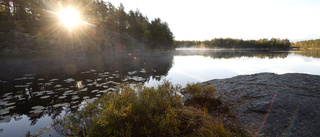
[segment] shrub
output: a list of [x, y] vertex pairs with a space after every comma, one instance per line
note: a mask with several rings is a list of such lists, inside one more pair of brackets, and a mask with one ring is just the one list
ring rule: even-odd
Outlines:
[[180, 136], [192, 137], [196, 136], [207, 137], [225, 137], [238, 136], [242, 136], [236, 132], [229, 130], [229, 128], [224, 127], [224, 125], [222, 122], [221, 117], [213, 117], [209, 115], [207, 111], [188, 106], [183, 106], [185, 107], [181, 108], [181, 112], [179, 116], [180, 122], [181, 120], [181, 126], [180, 124], [179, 129], [181, 129], [180, 134]]
[[195, 107], [201, 109], [205, 108], [206, 109], [211, 111], [216, 109], [216, 107], [221, 105], [221, 102], [217, 99], [214, 98], [214, 97], [216, 93], [216, 88], [212, 86], [206, 85], [202, 85], [199, 83], [188, 83], [183, 91], [184, 93], [188, 93], [191, 94], [192, 97], [186, 100], [185, 103], [186, 105]]
[[[200, 109], [190, 106], [182, 106], [183, 100], [177, 93], [181, 86], [173, 86], [169, 81], [165, 81], [156, 88], [152, 87], [151, 88], [140, 85], [120, 85], [119, 91], [107, 93], [104, 97], [93, 103], [87, 105], [81, 110], [76, 113], [61, 119], [55, 120], [53, 125], [54, 129], [66, 136], [74, 135], [75, 136], [239, 136], [236, 130], [230, 130], [223, 125], [222, 117], [214, 117], [208, 113], [206, 107]], [[207, 98], [208, 94], [214, 95], [214, 88], [209, 86], [203, 87], [198, 84], [188, 84], [185, 90], [196, 95], [193, 100]]]
[[203, 98], [201, 99], [205, 98], [212, 97], [215, 95], [216, 88], [212, 86], [204, 85], [203, 86], [199, 83], [188, 83], [185, 88], [184, 92], [189, 93], [191, 93], [192, 94], [194, 98]]
[[125, 85], [121, 85], [120, 92], [109, 93], [101, 99], [92, 104], [87, 105], [84, 109], [71, 116], [55, 121], [54, 126], [56, 130], [61, 132], [65, 135], [69, 134], [95, 136], [176, 136], [179, 132], [178, 127], [180, 124], [175, 108], [181, 107], [182, 102], [182, 98], [176, 94], [180, 86], [173, 87], [171, 83], [166, 81], [162, 85], [158, 85], [157, 89], [153, 88], [144, 87], [140, 85], [135, 86]]

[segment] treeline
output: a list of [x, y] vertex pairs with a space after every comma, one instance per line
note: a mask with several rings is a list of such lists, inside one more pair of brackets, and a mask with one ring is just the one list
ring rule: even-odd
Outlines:
[[315, 39], [317, 40], [310, 40], [302, 41], [298, 41], [292, 44], [292, 47], [296, 47], [302, 49], [320, 49], [320, 39]]
[[[92, 25], [98, 30], [106, 30], [118, 33], [121, 35], [128, 35], [134, 38], [147, 45], [151, 48], [173, 48], [173, 35], [167, 23], [162, 21], [158, 18], [151, 21], [138, 10], [134, 11], [125, 12], [125, 7], [121, 4], [116, 8], [112, 3], [101, 0], [44, 0], [0, 0], [0, 22], [22, 22], [50, 22], [53, 24], [58, 21], [56, 13], [63, 8], [71, 6], [78, 10], [81, 15], [81, 19], [88, 24]], [[49, 26], [49, 24], [45, 23], [39, 23], [44, 24]]]
[[242, 50], [222, 50], [224, 51], [218, 50], [176, 50], [175, 53], [175, 55], [182, 56], [191, 56], [198, 55], [206, 57], [210, 57], [214, 59], [227, 59], [244, 57], [255, 58], [259, 58], [263, 59], [267, 58], [271, 59], [276, 58], [285, 58], [288, 56], [289, 52], [283, 51], [285, 52], [277, 52], [261, 50], [248, 51]]
[[180, 47], [196, 47], [215, 48], [257, 48], [262, 49], [260, 48], [271, 49], [289, 49], [291, 44], [289, 40], [287, 39], [279, 39], [273, 38], [269, 40], [269, 39], [249, 40], [236, 39], [228, 38], [214, 38], [216, 39], [201, 41], [175, 41], [175, 47], [179, 48]]

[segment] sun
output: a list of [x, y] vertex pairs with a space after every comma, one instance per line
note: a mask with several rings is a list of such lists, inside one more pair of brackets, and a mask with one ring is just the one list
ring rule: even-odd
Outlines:
[[63, 10], [61, 10], [61, 12], [59, 14], [61, 20], [64, 25], [70, 29], [77, 26], [80, 22], [81, 21], [80, 18], [79, 13], [78, 11], [74, 9], [69, 7], [70, 8], [67, 8]]

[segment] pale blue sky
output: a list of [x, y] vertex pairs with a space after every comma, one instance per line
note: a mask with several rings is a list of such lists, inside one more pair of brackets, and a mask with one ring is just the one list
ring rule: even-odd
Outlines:
[[157, 17], [168, 23], [171, 30], [175, 36], [175, 40], [209, 40], [213, 38], [227, 38], [225, 37], [248, 39], [271, 38], [273, 37], [282, 39], [287, 38], [292, 41], [308, 39], [320, 39], [320, 0], [108, 0], [117, 7], [122, 2], [126, 11], [138, 9], [151, 20]]

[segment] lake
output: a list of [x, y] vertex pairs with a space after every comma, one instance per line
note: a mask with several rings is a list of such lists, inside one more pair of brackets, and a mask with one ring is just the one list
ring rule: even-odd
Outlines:
[[41, 130], [48, 131], [42, 136], [60, 136], [50, 127], [53, 118], [54, 119], [78, 110], [82, 108], [84, 104], [89, 103], [97, 99], [106, 93], [116, 90], [116, 85], [120, 83], [139, 83], [149, 86], [155, 86], [165, 79], [170, 81], [174, 84], [180, 84], [183, 86], [190, 82], [202, 82], [214, 79], [229, 78], [238, 75], [268, 72], [280, 74], [289, 73], [304, 73], [316, 75], [320, 75], [320, 51], [278, 51], [234, 50], [213, 50], [191, 49], [177, 49], [176, 51], [164, 52], [140, 53], [142, 52], [93, 55], [88, 56], [82, 55], [68, 55], [40, 57], [2, 57], [0, 60], [0, 136], [22, 136], [29, 131], [34, 135]]

